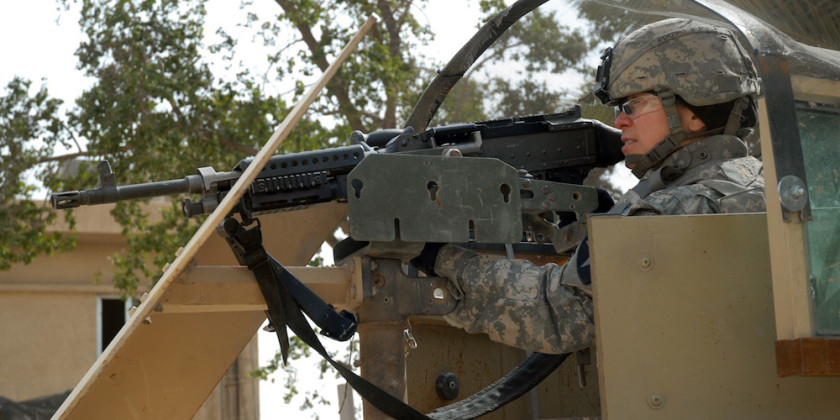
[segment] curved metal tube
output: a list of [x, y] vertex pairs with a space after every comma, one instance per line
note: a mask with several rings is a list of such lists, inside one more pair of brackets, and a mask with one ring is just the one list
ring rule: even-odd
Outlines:
[[426, 128], [441, 104], [452, 88], [488, 47], [500, 37], [505, 31], [522, 17], [549, 0], [520, 0], [515, 3], [495, 16], [482, 26], [470, 40], [459, 50], [426, 88], [407, 119], [404, 127], [413, 127], [416, 132], [422, 131]]

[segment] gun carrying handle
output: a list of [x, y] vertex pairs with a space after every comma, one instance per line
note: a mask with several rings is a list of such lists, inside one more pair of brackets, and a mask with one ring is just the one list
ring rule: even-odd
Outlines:
[[480, 131], [476, 130], [469, 134], [472, 141], [468, 143], [463, 143], [451, 146], [446, 148], [443, 154], [445, 156], [462, 156], [480, 152], [482, 144], [482, 139]]

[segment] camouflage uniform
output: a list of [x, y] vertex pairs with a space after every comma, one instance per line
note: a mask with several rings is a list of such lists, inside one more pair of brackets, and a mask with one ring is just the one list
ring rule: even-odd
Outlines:
[[[760, 89], [756, 72], [748, 54], [738, 43], [735, 34], [728, 29], [683, 19], [669, 19], [645, 26], [621, 39], [614, 49], [605, 49], [598, 72], [595, 94], [606, 105], [619, 105], [629, 97], [641, 93], [653, 93], [659, 97], [671, 133], [644, 155], [627, 155], [627, 161], [638, 178], [647, 177], [622, 197], [609, 213], [628, 216], [755, 212], [764, 211], [762, 162], [747, 154], [747, 146], [743, 141], [754, 122], [754, 99]], [[484, 256], [450, 245], [444, 246], [437, 255], [434, 272], [450, 279], [453, 291], [459, 302], [455, 310], [445, 317], [448, 322], [471, 333], [486, 333], [493, 340], [517, 347], [545, 353], [562, 353], [589, 347], [594, 341], [593, 307], [589, 277], [588, 242], [584, 241], [565, 266], [550, 264], [540, 267], [525, 261], [513, 261]], [[685, 132], [676, 104], [677, 97], [699, 110], [712, 110], [710, 116], [726, 115], [726, 122], [721, 127], [709, 127], [703, 133]]]
[[[591, 286], [582, 281], [578, 273], [577, 253], [563, 266], [552, 264], [538, 266], [523, 260], [512, 261], [479, 254], [448, 244], [438, 254], [435, 266], [435, 272], [450, 279], [455, 293], [460, 299], [456, 309], [444, 317], [451, 325], [465, 329], [468, 333], [487, 333], [492, 340], [516, 347], [546, 353], [563, 353], [588, 347], [594, 343], [594, 331]], [[689, 144], [667, 157], [661, 167], [620, 198], [609, 213], [633, 216], [643, 215], [760, 212], [765, 210], [762, 162], [747, 154], [747, 145], [736, 136], [718, 135]]]

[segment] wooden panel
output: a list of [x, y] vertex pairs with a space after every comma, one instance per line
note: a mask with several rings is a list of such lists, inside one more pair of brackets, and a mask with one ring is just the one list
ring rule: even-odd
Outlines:
[[[111, 418], [118, 419], [187, 419], [192, 417], [239, 354], [252, 338], [265, 318], [262, 305], [250, 304], [241, 311], [220, 305], [221, 312], [207, 311], [187, 313], [167, 312], [161, 303], [168, 300], [169, 288], [178, 281], [158, 284], [91, 368], [54, 418], [71, 419]], [[305, 265], [345, 214], [344, 206], [332, 204], [301, 211], [280, 213], [262, 218], [263, 232], [267, 242], [283, 244], [279, 246], [266, 245], [281, 263], [291, 265]], [[199, 260], [212, 261], [205, 250], [196, 252]], [[184, 298], [176, 285], [173, 299]], [[200, 288], [191, 290], [192, 298], [203, 293]], [[209, 284], [208, 294], [213, 297], [213, 288], [220, 286]], [[178, 280], [188, 279], [191, 267]]]
[[840, 376], [840, 338], [809, 337], [793, 340], [780, 340], [776, 342], [777, 369], [779, 377], [794, 376]]

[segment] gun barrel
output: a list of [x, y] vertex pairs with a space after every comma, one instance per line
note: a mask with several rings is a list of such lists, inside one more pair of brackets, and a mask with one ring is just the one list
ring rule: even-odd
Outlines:
[[158, 196], [196, 192], [194, 187], [201, 184], [200, 176], [192, 175], [182, 179], [112, 187], [103, 187], [78, 191], [59, 192], [51, 195], [51, 203], [54, 209], [62, 209], [78, 207], [82, 205], [92, 205], [110, 203], [128, 199], [147, 198]]

